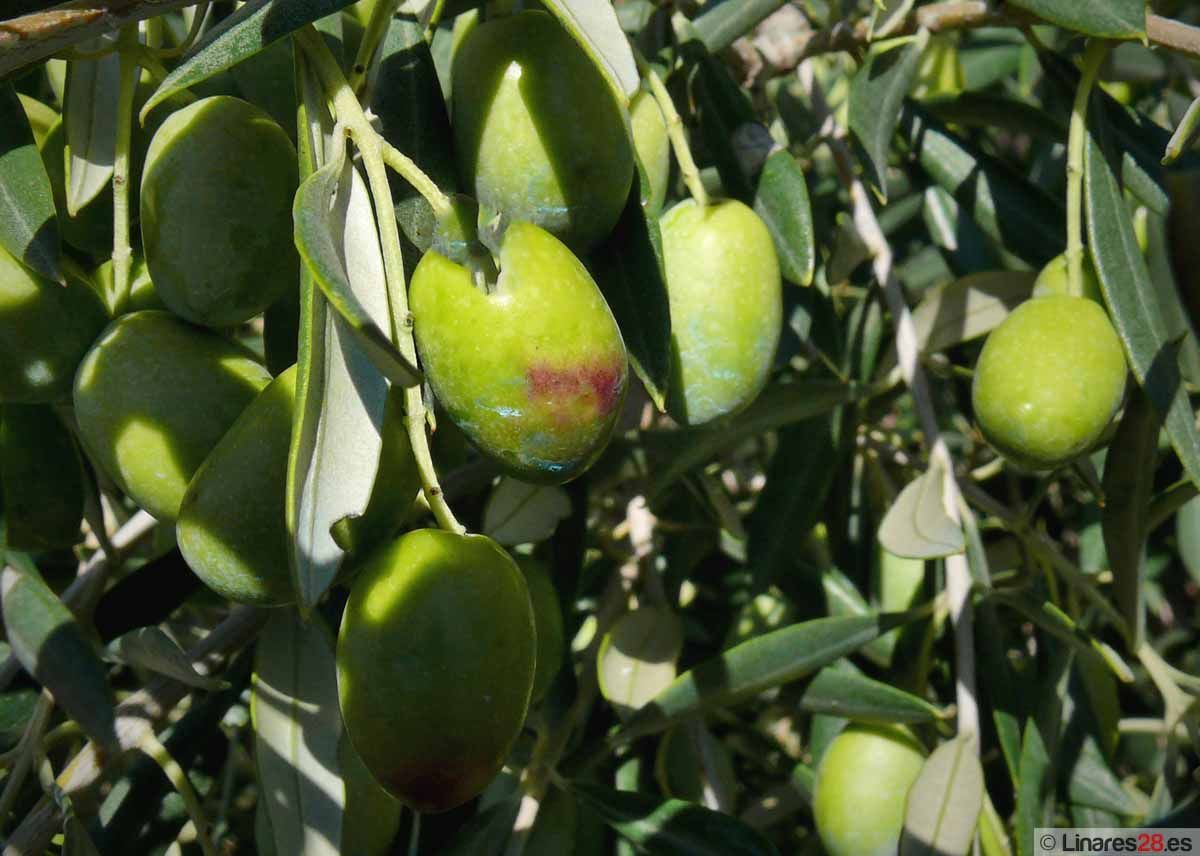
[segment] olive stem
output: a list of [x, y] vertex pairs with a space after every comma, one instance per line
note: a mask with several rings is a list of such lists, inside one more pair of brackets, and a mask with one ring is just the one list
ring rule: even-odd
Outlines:
[[[298, 44], [309, 58], [326, 91], [332, 98], [337, 121], [343, 124], [359, 150], [376, 210], [387, 279], [394, 338], [402, 355], [413, 364], [417, 362], [412, 316], [408, 306], [407, 291], [397, 223], [384, 160], [385, 143], [371, 125], [336, 61], [315, 29], [310, 26], [297, 31], [295, 35]], [[444, 497], [433, 462], [426, 430], [426, 415], [422, 387], [418, 384], [404, 389], [406, 426], [426, 499], [440, 527], [461, 534], [466, 530], [457, 520]], [[429, 187], [437, 191], [437, 196], [448, 208], [449, 202], [432, 181], [425, 177]], [[425, 175], [408, 160], [416, 174]]]
[[139, 72], [139, 60], [127, 48], [138, 44], [138, 24], [131, 24], [121, 31], [119, 42], [122, 49], [119, 55], [119, 86], [112, 182], [113, 196], [113, 236], [112, 261], [114, 285], [114, 306], [123, 307], [129, 297], [132, 259], [130, 240], [130, 212], [129, 189], [131, 140], [133, 120], [133, 104]]
[[691, 152], [681, 117], [675, 107], [670, 95], [658, 74], [635, 47], [634, 55], [640, 72], [649, 85], [650, 91], [665, 119], [672, 149], [689, 192], [698, 205], [705, 206], [710, 202]]
[[210, 837], [208, 823], [202, 804], [187, 775], [163, 744], [158, 740], [153, 731], [148, 730], [138, 744], [137, 748], [157, 764], [182, 799], [185, 809], [195, 828], [197, 840], [205, 856], [216, 856], [216, 851]]
[[439, 189], [434, 181], [411, 159], [385, 139], [378, 137], [384, 163], [391, 168], [417, 190], [430, 205], [436, 217], [440, 219], [451, 213], [451, 203], [449, 197]]
[[210, 8], [210, 2], [205, 1], [196, 6], [193, 12], [193, 18], [188, 32], [182, 42], [173, 48], [159, 48], [154, 52], [156, 57], [160, 59], [174, 58], [182, 55], [194, 44], [200, 33]]
[[378, 49], [390, 26], [391, 21], [399, 5], [399, 0], [380, 0], [373, 7], [364, 33], [360, 42], [354, 64], [348, 79], [349, 84], [356, 97], [361, 97], [365, 90]]
[[54, 707], [53, 699], [48, 691], [43, 690], [37, 702], [16, 750], [17, 756], [7, 777], [3, 792], [0, 796], [0, 824], [9, 815], [20, 793], [25, 780], [33, 765], [36, 753], [35, 749], [40, 743]]
[[1083, 159], [1086, 136], [1086, 116], [1091, 93], [1102, 62], [1109, 50], [1111, 43], [1101, 40], [1092, 40], [1089, 44], [1083, 61], [1081, 77], [1076, 91], [1069, 124], [1067, 176], [1067, 240], [1068, 294], [1078, 297], [1084, 296], [1083, 267], [1084, 256], [1083, 233]]

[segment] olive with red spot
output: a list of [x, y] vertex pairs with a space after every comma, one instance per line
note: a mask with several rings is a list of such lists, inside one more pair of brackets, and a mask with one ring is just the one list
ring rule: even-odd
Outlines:
[[410, 291], [417, 347], [432, 390], [452, 420], [481, 451], [519, 479], [545, 483], [562, 483], [585, 471], [604, 449], [614, 429], [627, 386], [628, 362], [624, 341], [606, 301], [585, 267], [565, 245], [542, 228], [520, 221], [507, 228], [499, 253], [499, 276], [486, 286], [467, 268], [432, 250], [425, 254], [414, 273]]

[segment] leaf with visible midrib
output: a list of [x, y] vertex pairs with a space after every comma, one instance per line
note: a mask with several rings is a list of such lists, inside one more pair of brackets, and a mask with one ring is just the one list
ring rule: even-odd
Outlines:
[[976, 736], [968, 733], [942, 744], [928, 758], [908, 794], [904, 831], [900, 849], [901, 856], [943, 856], [947, 854], [967, 854], [970, 850], [984, 798], [983, 771], [976, 753]]
[[[73, 217], [107, 187], [113, 175], [117, 132], [116, 121], [120, 81], [120, 55], [115, 51], [96, 60], [72, 61], [68, 63], [64, 97], [63, 120], [66, 139], [66, 198], [69, 215]], [[105, 40], [97, 40], [95, 47], [105, 44]]]
[[1175, 349], [1168, 340], [1166, 324], [1155, 297], [1156, 293], [1138, 243], [1123, 192], [1105, 151], [1108, 147], [1106, 123], [1090, 120], [1085, 163], [1086, 206], [1089, 246], [1108, 308], [1134, 374], [1164, 425], [1174, 448], [1189, 478], [1200, 487], [1200, 437], [1186, 390], [1181, 379]]
[[65, 284], [59, 264], [61, 248], [50, 181], [17, 93], [10, 82], [0, 82], [0, 246], [15, 258], [47, 279]]
[[1113, 38], [1145, 38], [1145, 0], [1008, 0], [1012, 5], [1026, 10], [1050, 22], [1065, 28], [1096, 37]]
[[854, 721], [878, 724], [911, 724], [932, 722], [945, 719], [947, 715], [945, 711], [910, 693], [851, 671], [831, 666], [820, 671], [807, 688], [800, 701], [801, 709], [812, 713], [843, 717]]

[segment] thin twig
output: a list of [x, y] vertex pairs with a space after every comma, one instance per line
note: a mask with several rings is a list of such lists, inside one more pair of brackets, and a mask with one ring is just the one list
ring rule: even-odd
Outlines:
[[1083, 241], [1083, 172], [1084, 150], [1087, 133], [1086, 118], [1092, 90], [1102, 63], [1110, 48], [1110, 43], [1102, 40], [1092, 40], [1088, 47], [1083, 63], [1081, 76], [1076, 91], [1071, 114], [1068, 143], [1067, 184], [1067, 237], [1068, 293], [1078, 297], [1084, 296], [1083, 265], [1085, 251]]

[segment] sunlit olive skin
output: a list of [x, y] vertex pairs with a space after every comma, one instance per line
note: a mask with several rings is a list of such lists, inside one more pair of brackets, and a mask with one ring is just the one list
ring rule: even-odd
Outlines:
[[813, 810], [817, 831], [828, 856], [893, 856], [897, 853], [905, 814], [907, 794], [920, 772], [926, 756], [920, 744], [906, 732], [896, 727], [850, 726], [832, 741], [822, 757], [816, 774]]
[[528, 11], [476, 25], [455, 53], [452, 76], [452, 124], [465, 190], [478, 198], [485, 220], [498, 213], [508, 221], [529, 221], [549, 230], [581, 255], [595, 246], [611, 232], [625, 204], [633, 176], [634, 164], [622, 113], [596, 66], [557, 21], [544, 11]]
[[[1063, 253], [1051, 260], [1039, 273], [1033, 287], [1033, 296], [1070, 295], [1067, 255]], [[1083, 291], [1082, 296], [1103, 305], [1102, 289], [1094, 267], [1089, 256], [1085, 254], [1082, 265], [1082, 281]]]
[[47, 403], [69, 398], [76, 367], [107, 322], [106, 310], [90, 287], [71, 277], [66, 286], [46, 280], [26, 268], [0, 247], [0, 403]]
[[299, 261], [293, 242], [292, 205], [298, 181], [296, 153], [287, 135], [266, 113], [241, 99], [213, 95], [173, 113], [156, 132], [150, 146], [141, 185], [141, 230], [147, 264], [161, 300], [172, 312], [194, 323], [220, 327], [240, 323], [262, 312], [296, 282]]
[[165, 311], [144, 311], [123, 316], [108, 326], [79, 366], [74, 388], [74, 404], [81, 438], [90, 456], [139, 506], [160, 520], [175, 520], [190, 478], [236, 419], [270, 380], [270, 375], [250, 352], [209, 331], [184, 323]]
[[420, 812], [442, 812], [472, 799], [499, 772], [525, 718], [534, 678], [536, 641], [533, 611], [524, 577], [513, 560], [490, 538], [425, 529], [409, 533], [373, 552], [353, 586], [341, 624], [337, 650], [339, 701], [347, 733], [370, 771], [393, 796]]
[[518, 557], [517, 562], [524, 575], [529, 591], [534, 614], [537, 641], [536, 656], [536, 671], [530, 703], [540, 702], [562, 665], [564, 645], [564, 630], [559, 599], [551, 578], [549, 567], [542, 561], [529, 557]]
[[630, 117], [635, 150], [649, 181], [651, 193], [645, 207], [649, 214], [655, 216], [661, 211], [667, 193], [670, 170], [670, 148], [667, 125], [659, 106], [649, 91], [644, 87], [635, 94], [630, 103]]
[[93, 288], [104, 303], [110, 315], [114, 317], [121, 314], [149, 309], [166, 309], [158, 296], [143, 259], [136, 255], [132, 260], [128, 295], [121, 296], [117, 292], [111, 259], [104, 261], [91, 274]]
[[582, 263], [555, 237], [531, 223], [513, 223], [506, 232], [501, 249], [499, 277], [491, 294], [475, 286], [468, 269], [431, 250], [423, 257], [413, 275], [410, 292], [417, 344], [425, 373], [445, 411], [477, 447], [511, 473], [531, 482], [560, 483], [577, 476], [595, 461], [611, 437], [627, 387], [628, 361], [622, 337], [606, 301]]
[[663, 245], [672, 328], [672, 371], [667, 402], [668, 412], [683, 425], [701, 425], [739, 411], [755, 399], [767, 381], [780, 336], [782, 319], [781, 275], [773, 242], [765, 223], [741, 201], [729, 200], [702, 207], [690, 199], [673, 206], [661, 219]]
[[1122, 401], [1128, 371], [1121, 343], [1102, 306], [1086, 298], [1057, 295], [1030, 299], [1022, 304], [989, 335], [976, 366], [973, 387], [973, 401], [976, 418], [985, 437], [1000, 453], [1018, 465], [1031, 470], [1047, 470], [1063, 465], [1094, 446]]
[[[181, 505], [176, 529], [179, 547], [190, 568], [212, 589], [229, 600], [265, 606], [292, 603], [295, 597], [289, 566], [290, 541], [285, 521], [287, 464], [294, 412], [297, 369], [293, 366], [274, 379], [238, 417], [192, 478]], [[346, 546], [369, 546], [394, 533], [415, 499], [419, 481], [409, 442], [395, 406], [390, 406], [385, 422], [380, 471], [365, 515], [339, 524]]]

